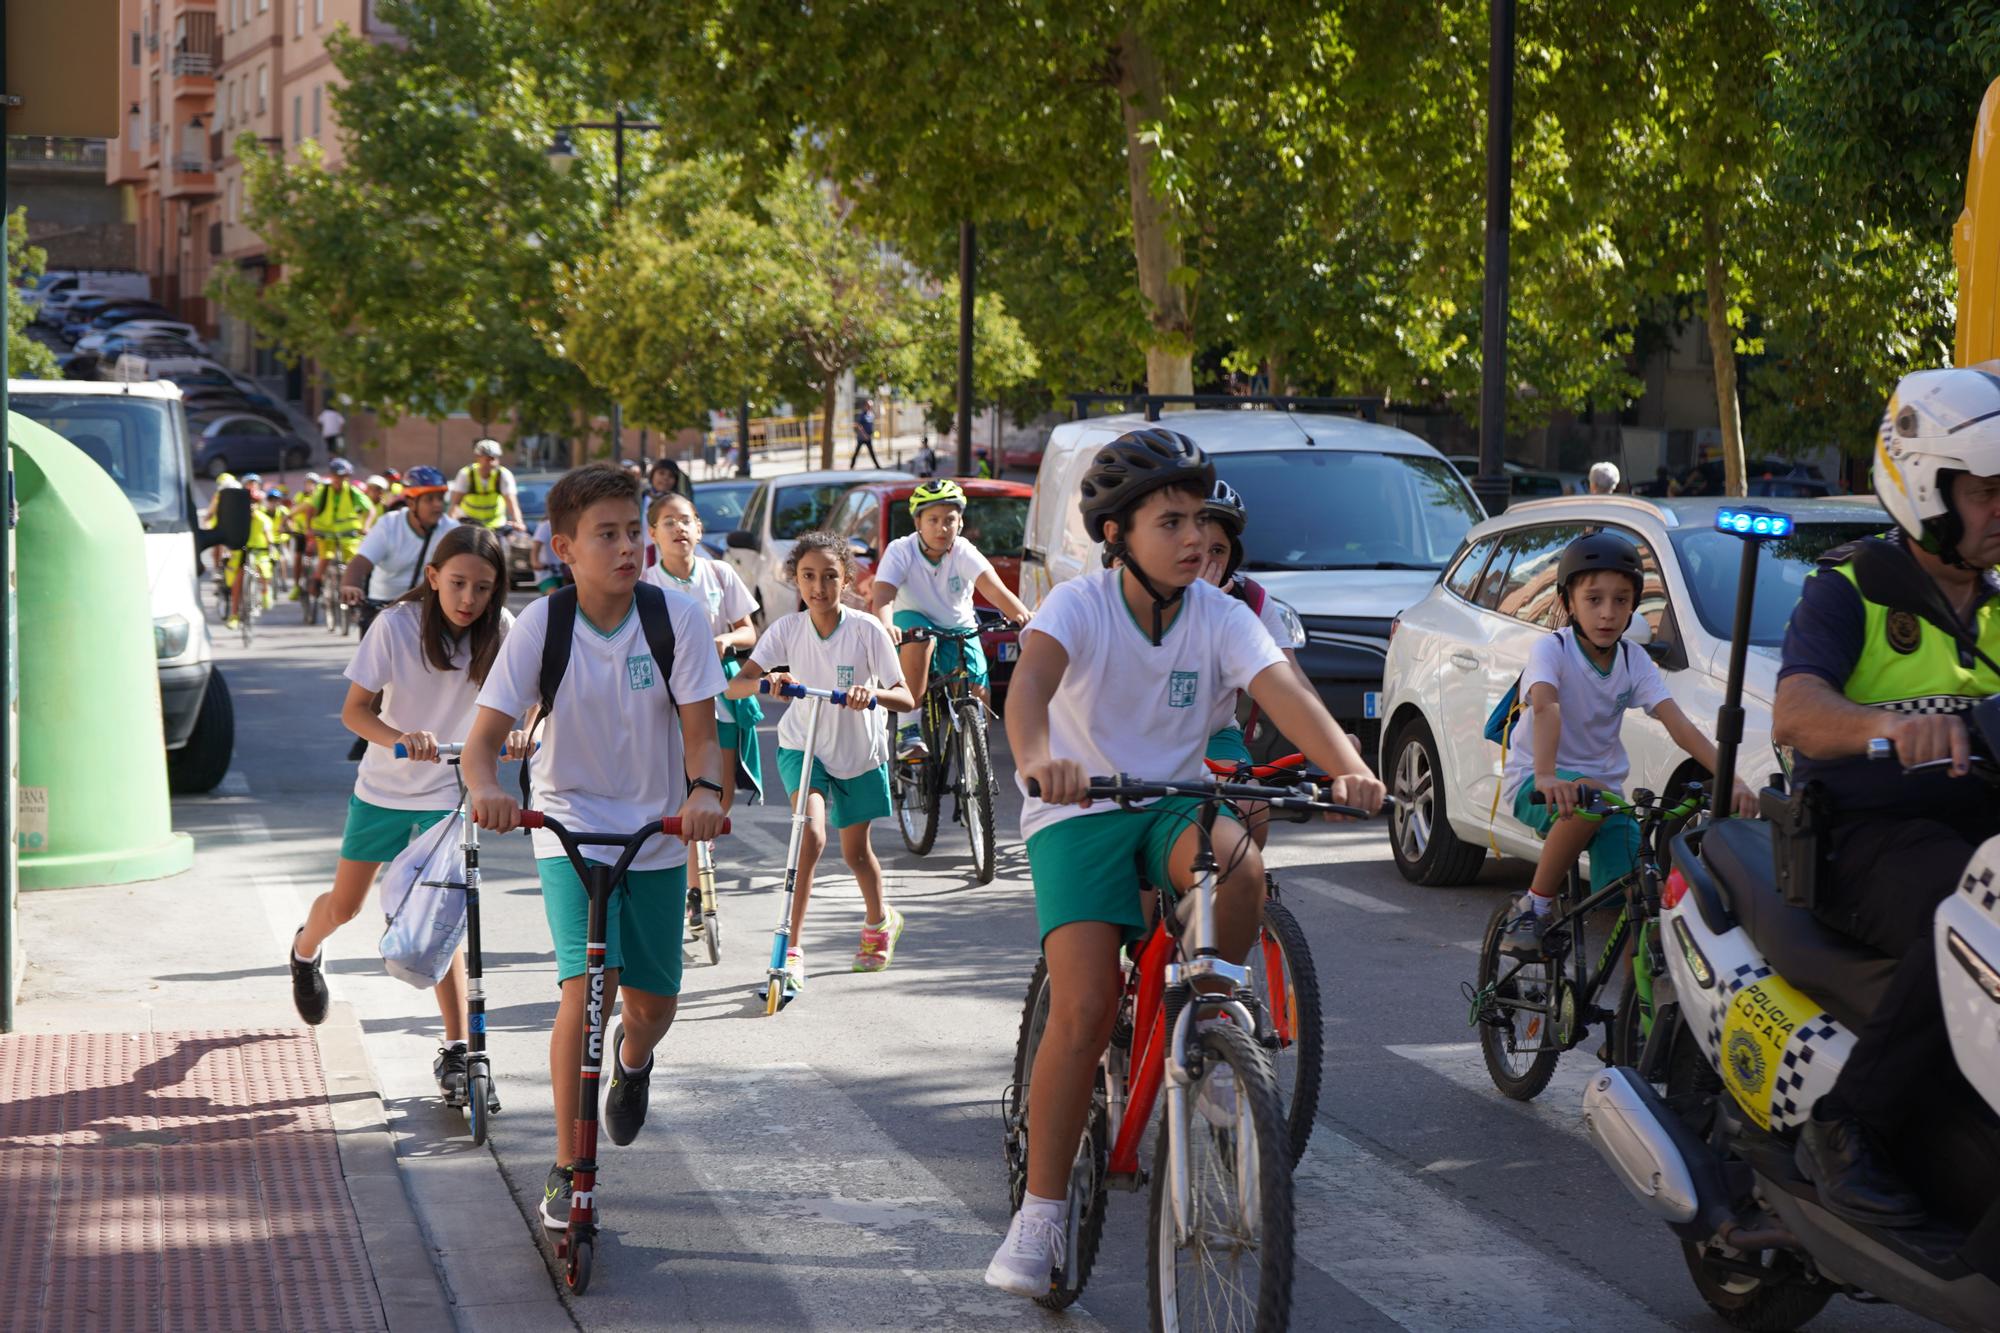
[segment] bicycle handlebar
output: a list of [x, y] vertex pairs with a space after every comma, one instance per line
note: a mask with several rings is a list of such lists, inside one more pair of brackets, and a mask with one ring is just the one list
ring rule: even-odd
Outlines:
[[[802, 685], [794, 682], [778, 687], [775, 692], [785, 698], [799, 698], [816, 697], [828, 700], [842, 707], [847, 705], [849, 691], [824, 689]], [[768, 678], [759, 679], [759, 693], [773, 693], [773, 688]], [[872, 710], [878, 706], [872, 697], [867, 706]]]
[[[1583, 798], [1576, 811], [1579, 816], [1601, 820], [1609, 814], [1629, 814], [1641, 819], [1652, 818], [1675, 818], [1701, 809], [1704, 798], [1703, 783], [1688, 783], [1688, 793], [1677, 805], [1669, 806], [1662, 802], [1629, 801], [1603, 789], [1586, 785], [1579, 788]], [[1530, 805], [1547, 805], [1547, 795], [1539, 790], [1529, 795]], [[1594, 808], [1600, 801], [1607, 809]]]
[[[920, 643], [933, 640], [948, 641], [966, 640], [980, 637], [985, 631], [978, 627], [969, 629], [933, 627], [916, 627], [904, 631], [902, 643]], [[1002, 629], [1014, 626], [1013, 622], [1002, 620], [996, 628]]]
[[[527, 829], [543, 829], [556, 834], [564, 843], [578, 845], [631, 845], [658, 835], [681, 836], [682, 820], [677, 816], [663, 816], [660, 820], [624, 835], [589, 832], [573, 832], [556, 819], [541, 811], [521, 809], [518, 816], [520, 827]], [[722, 831], [725, 835], [731, 831], [731, 822], [725, 818]]]
[[1239, 777], [1268, 778], [1295, 775], [1298, 781], [1331, 782], [1331, 775], [1302, 772], [1307, 762], [1303, 754], [1296, 753], [1291, 755], [1272, 759], [1269, 763], [1261, 765], [1242, 765], [1209, 759], [1204, 761], [1210, 772], [1222, 777]]
[[[1298, 795], [1294, 789], [1237, 783], [1193, 782], [1145, 782], [1118, 775], [1114, 777], [1094, 776], [1088, 777], [1086, 794], [1089, 798], [1116, 801], [1146, 800], [1177, 796], [1189, 796], [1205, 801], [1259, 801], [1275, 810], [1304, 816], [1316, 813], [1334, 814], [1356, 819], [1367, 819], [1372, 816], [1357, 808]], [[1040, 799], [1040, 785], [1034, 778], [1026, 781], [1028, 796]], [[1393, 808], [1393, 799], [1385, 795], [1382, 808], [1385, 812]]]

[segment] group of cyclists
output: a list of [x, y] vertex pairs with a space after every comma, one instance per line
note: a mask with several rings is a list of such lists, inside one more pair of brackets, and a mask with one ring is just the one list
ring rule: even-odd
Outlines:
[[[390, 605], [356, 654], [344, 719], [366, 747], [333, 886], [302, 926], [289, 960], [300, 1015], [317, 1024], [328, 1007], [319, 944], [358, 910], [378, 866], [457, 805], [457, 782], [424, 761], [462, 738], [466, 809], [478, 826], [501, 833], [520, 825], [523, 805], [497, 778], [498, 760], [526, 753], [535, 806], [577, 828], [617, 829], [676, 813], [683, 831], [634, 859], [609, 923], [602, 997], [586, 997], [583, 889], [561, 848], [537, 832], [536, 861], [562, 997], [549, 1045], [558, 1120], [542, 1218], [555, 1231], [571, 1216], [577, 1050], [585, 1003], [625, 998], [603, 1115], [614, 1144], [630, 1143], [645, 1123], [657, 1050], [673, 1022], [681, 980], [687, 845], [715, 838], [757, 752], [758, 693], [791, 682], [844, 693], [808, 751], [796, 705], [778, 729], [780, 778], [810, 821], [785, 966], [794, 997], [807, 982], [802, 939], [812, 868], [832, 826], [867, 903], [852, 970], [879, 973], [894, 960], [905, 919], [885, 898], [868, 826], [890, 813], [891, 766], [922, 757], [922, 735], [904, 729], [894, 747], [872, 704], [912, 714], [937, 651], [975, 659], [977, 638], [935, 639], [912, 631], [976, 628], [975, 590], [1024, 627], [1006, 713], [1050, 1001], [1029, 1087], [1026, 1188], [985, 1281], [1039, 1299], [1064, 1261], [1073, 1161], [1118, 1009], [1122, 953], [1152, 927], [1150, 885], [1168, 902], [1212, 882], [1216, 959], [1242, 963], [1259, 935], [1265, 828], [1252, 807], [1201, 820], [1193, 797], [1092, 804], [1092, 775], [1131, 774], [1166, 783], [1205, 779], [1205, 761], [1248, 762], [1234, 718], [1240, 691], [1324, 774], [1324, 800], [1360, 816], [1379, 812], [1386, 790], [1298, 668], [1281, 611], [1238, 571], [1249, 512], [1198, 447], [1166, 426], [1145, 426], [1099, 448], [1081, 482], [1081, 518], [1106, 567], [1057, 586], [1030, 615], [960, 531], [967, 498], [956, 481], [926, 479], [909, 499], [916, 529], [884, 553], [869, 614], [842, 599], [855, 574], [849, 544], [830, 533], [806, 533], [785, 565], [801, 606], [754, 631], [755, 600], [730, 568], [700, 553], [701, 522], [688, 498], [605, 463], [572, 469], [548, 493], [547, 542], [568, 583], [511, 617], [505, 551], [493, 530], [519, 512], [491, 441], [456, 481], [420, 467], [368, 494], [340, 458], [293, 503], [263, 495], [303, 554], [336, 542]], [[1854, 801], [1824, 921], [1902, 960], [1893, 1001], [1861, 1035], [1855, 1064], [1877, 1076], [1843, 1080], [1801, 1133], [1800, 1164], [1834, 1206], [1873, 1222], [1922, 1214], [1879, 1150], [1913, 1085], [1933, 1077], [1940, 1030], [1925, 910], [1949, 889], [1992, 817], [1942, 773], [1917, 790], [1858, 758], [1885, 736], [1905, 763], [1966, 760], [1965, 708], [2000, 689], [2000, 375], [1956, 369], [1903, 389], [1891, 402], [1876, 460], [1876, 489], [1898, 527], [1870, 548], [1931, 580], [1959, 629], [1887, 605], [1853, 573], [1854, 550], [1833, 551], [1809, 583], [1786, 640], [1773, 732]], [[1618, 732], [1626, 710], [1645, 709], [1699, 762], [1715, 767], [1714, 742], [1674, 704], [1656, 666], [1624, 640], [1644, 588], [1638, 551], [1610, 531], [1584, 535], [1562, 554], [1556, 581], [1568, 624], [1531, 652], [1503, 783], [1516, 815], [1546, 837], [1544, 857], [1505, 930], [1507, 954], [1533, 958], [1544, 947], [1551, 898], [1587, 850], [1593, 878], [1616, 877], [1637, 852], [1630, 819], [1577, 820], [1586, 788], [1618, 789], [1630, 768]], [[464, 1081], [464, 991], [455, 971], [438, 990], [446, 1037], [435, 1068], [448, 1098]], [[1232, 1122], [1228, 1080], [1207, 1079], [1195, 1108], [1216, 1127]], [[1750, 816], [1756, 803], [1740, 783], [1729, 804]], [[363, 540], [387, 528], [384, 560]]]

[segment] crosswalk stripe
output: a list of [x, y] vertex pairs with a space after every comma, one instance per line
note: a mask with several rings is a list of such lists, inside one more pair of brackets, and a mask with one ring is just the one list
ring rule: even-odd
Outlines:
[[1520, 1102], [1504, 1096], [1493, 1084], [1477, 1042], [1386, 1046], [1387, 1051], [1416, 1064], [1495, 1105], [1507, 1107], [1562, 1132], [1582, 1136], [1581, 1101], [1592, 1074], [1603, 1068], [1587, 1046], [1566, 1053], [1560, 1058], [1548, 1086], [1532, 1101]]
[[1339, 904], [1373, 914], [1405, 914], [1409, 910], [1401, 905], [1315, 877], [1308, 876], [1288, 875], [1281, 882], [1287, 886], [1295, 884]]

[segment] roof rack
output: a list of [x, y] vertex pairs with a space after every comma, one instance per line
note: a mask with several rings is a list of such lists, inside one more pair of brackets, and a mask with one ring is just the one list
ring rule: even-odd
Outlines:
[[1106, 404], [1117, 404], [1124, 411], [1143, 410], [1146, 421], [1153, 422], [1160, 420], [1162, 404], [1183, 404], [1198, 408], [1269, 408], [1284, 411], [1324, 412], [1355, 415], [1366, 421], [1376, 422], [1385, 404], [1384, 399], [1373, 397], [1313, 397], [1280, 395], [1105, 393], [1069, 393], [1073, 408], [1073, 421], [1089, 417], [1091, 407]]

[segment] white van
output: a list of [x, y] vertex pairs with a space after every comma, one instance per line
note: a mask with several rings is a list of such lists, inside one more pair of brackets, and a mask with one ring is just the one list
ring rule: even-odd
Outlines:
[[10, 410], [43, 424], [72, 443], [108, 473], [132, 503], [144, 530], [170, 784], [176, 793], [211, 791], [227, 772], [233, 751], [233, 710], [223, 674], [213, 666], [212, 648], [198, 587], [198, 551], [216, 539], [201, 528], [191, 485], [191, 458], [179, 388], [171, 384], [9, 380]]
[[[1483, 510], [1462, 477], [1429, 443], [1398, 429], [1341, 415], [1289, 410], [1210, 409], [1149, 416], [1135, 413], [1070, 421], [1054, 428], [1042, 460], [1027, 521], [1020, 596], [1032, 610], [1056, 583], [1102, 568], [1102, 548], [1085, 534], [1078, 504], [1081, 480], [1098, 448], [1127, 431], [1153, 426], [1170, 428], [1192, 439], [1243, 497], [1249, 514], [1244, 571], [1297, 613], [1307, 639], [1298, 659], [1334, 716], [1363, 739], [1363, 754], [1376, 753], [1382, 676], [1392, 618], [1425, 595]], [[1263, 757], [1277, 737], [1251, 735], [1252, 752]]]
[[35, 322], [60, 327], [69, 303], [81, 295], [97, 294], [126, 298], [152, 298], [151, 276], [134, 270], [64, 270], [45, 273], [34, 292]]

